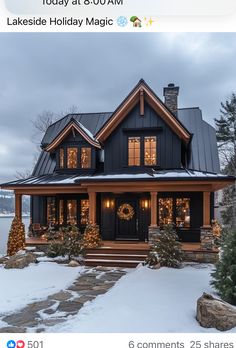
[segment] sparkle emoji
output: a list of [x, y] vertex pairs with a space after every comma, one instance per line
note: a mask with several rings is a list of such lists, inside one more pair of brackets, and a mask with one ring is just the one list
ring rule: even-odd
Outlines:
[[146, 16], [144, 19], [144, 20], [146, 24], [147, 27], [151, 27], [154, 22], [155, 24], [155, 20], [153, 20], [150, 16], [149, 20]]
[[133, 27], [140, 27], [138, 28], [142, 27], [142, 21], [136, 16], [132, 16], [130, 19], [130, 20], [133, 24]]

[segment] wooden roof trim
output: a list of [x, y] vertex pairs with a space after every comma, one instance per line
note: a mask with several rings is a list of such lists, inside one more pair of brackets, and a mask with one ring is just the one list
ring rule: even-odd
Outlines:
[[101, 148], [100, 144], [96, 141], [91, 138], [80, 126], [73, 121], [71, 123], [67, 125], [61, 133], [46, 147], [46, 151], [50, 152], [51, 151], [55, 149], [65, 138], [69, 133], [70, 131], [74, 129], [89, 143], [93, 146], [98, 147], [96, 148]]
[[159, 113], [162, 118], [178, 136], [186, 142], [189, 142], [191, 137], [188, 131], [183, 127], [169, 110], [160, 102], [152, 91], [143, 83], [141, 83], [128, 97], [124, 102], [111, 117], [98, 133], [96, 137], [97, 141], [103, 142], [112, 132], [127, 115], [136, 104], [136, 103], [140, 102], [140, 95], [143, 94], [145, 98], [154, 109], [154, 110], [159, 112]]

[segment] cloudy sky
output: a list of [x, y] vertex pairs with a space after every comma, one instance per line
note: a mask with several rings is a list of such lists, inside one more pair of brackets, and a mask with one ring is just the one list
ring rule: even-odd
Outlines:
[[220, 102], [225, 100], [232, 92], [236, 92], [236, 34], [158, 34], [0, 34], [0, 182], [15, 179], [15, 172], [31, 169], [34, 160], [35, 146], [32, 142], [34, 132], [32, 121], [41, 113], [46, 110], [52, 111], [56, 113], [69, 109], [72, 105], [77, 106], [80, 112], [99, 111], [113, 111], [141, 77], [162, 97], [162, 88], [171, 82], [180, 86], [179, 107], [198, 106], [202, 109], [204, 118], [214, 125], [213, 119], [219, 115]]

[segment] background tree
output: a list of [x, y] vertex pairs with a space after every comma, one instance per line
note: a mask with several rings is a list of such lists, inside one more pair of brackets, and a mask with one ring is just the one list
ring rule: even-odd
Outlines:
[[[223, 170], [224, 173], [230, 175], [236, 175], [236, 94], [232, 93], [232, 94], [225, 103], [221, 103], [220, 118], [215, 120], [217, 141], [219, 150], [221, 163], [224, 169]], [[236, 187], [232, 186], [223, 190], [223, 198], [221, 204], [225, 209], [222, 215], [223, 223], [228, 224], [232, 226], [236, 226]]]

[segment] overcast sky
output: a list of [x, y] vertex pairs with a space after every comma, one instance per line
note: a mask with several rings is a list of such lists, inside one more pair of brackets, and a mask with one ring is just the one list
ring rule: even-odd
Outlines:
[[80, 112], [113, 111], [140, 78], [144, 78], [162, 99], [163, 87], [172, 82], [180, 86], [179, 107], [199, 106], [202, 110], [204, 119], [214, 125], [213, 119], [219, 115], [220, 102], [225, 100], [232, 92], [236, 92], [236, 34], [158, 34], [0, 34], [0, 182], [15, 179], [15, 172], [31, 169], [34, 158], [35, 146], [32, 142], [33, 127], [32, 120], [45, 110], [56, 112], [66, 110], [73, 105], [78, 107]]

